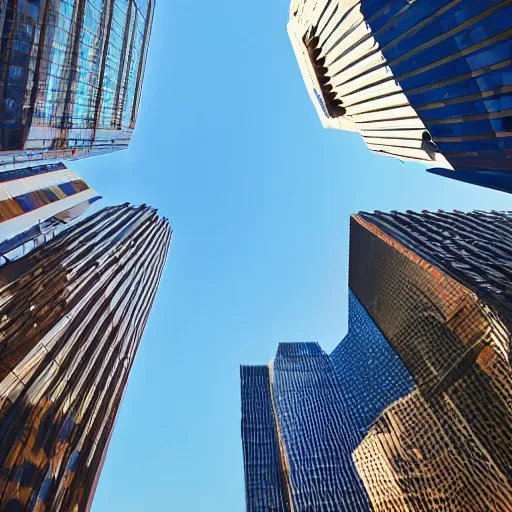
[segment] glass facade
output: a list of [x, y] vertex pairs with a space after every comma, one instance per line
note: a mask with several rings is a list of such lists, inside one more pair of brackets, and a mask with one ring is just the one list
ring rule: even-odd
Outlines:
[[281, 463], [281, 451], [277, 426], [274, 420], [271, 394], [269, 370], [267, 366], [246, 366], [241, 368], [242, 418], [242, 434], [244, 454], [245, 474], [245, 484], [247, 496], [247, 512], [282, 511], [291, 511], [290, 507], [287, 477]]
[[347, 335], [336, 348], [330, 356], [336, 373], [344, 391], [351, 416], [357, 425], [359, 443], [375, 421], [387, 407], [399, 399], [409, 394], [414, 388], [414, 381], [408, 370], [351, 291], [349, 291], [349, 330]]
[[[357, 430], [348, 406], [345, 394], [336, 375], [330, 357], [315, 343], [280, 343], [275, 360], [266, 367], [242, 367], [242, 377], [255, 368], [269, 376], [256, 382], [242, 378], [243, 434], [247, 423], [249, 410], [253, 436], [243, 435], [246, 484], [251, 483], [246, 493], [247, 509], [251, 511], [344, 510], [369, 510], [368, 499], [350, 455], [357, 446]], [[267, 484], [270, 475], [283, 475], [280, 480], [270, 488]], [[278, 489], [283, 498], [276, 506], [274, 489]], [[252, 442], [255, 433], [259, 434], [257, 444]], [[280, 453], [280, 457], [269, 458], [269, 454]], [[262, 442], [261, 432], [269, 433]]]
[[[243, 410], [252, 410], [252, 432], [274, 429], [277, 435], [267, 437], [266, 453], [257, 442], [245, 458], [246, 481], [253, 483], [247, 496], [248, 510], [271, 510], [254, 506], [251, 498], [261, 490], [262, 477], [271, 470], [285, 475], [282, 492], [290, 496], [294, 511], [340, 510], [357, 512], [370, 509], [379, 512], [448, 510], [486, 512], [508, 512], [512, 501], [511, 452], [512, 418], [512, 373], [509, 362], [511, 317], [507, 302], [509, 288], [499, 269], [506, 273], [509, 245], [509, 214], [496, 212], [450, 213], [383, 213], [352, 215], [350, 242], [349, 332], [329, 357], [315, 343], [280, 344], [276, 359], [267, 366], [268, 379], [255, 382], [249, 395], [242, 379]], [[271, 443], [281, 454], [280, 459], [266, 457]], [[265, 414], [253, 404], [256, 395], [265, 403]], [[255, 477], [253, 461], [266, 470]]]
[[156, 293], [170, 242], [171, 230], [166, 219], [160, 219], [152, 208], [124, 205], [104, 209], [66, 230], [31, 254], [0, 268], [0, 311], [2, 339], [0, 358], [0, 508], [4, 511], [37, 510], [81, 512], [89, 510], [127, 381]]
[[2, 62], [0, 66], [0, 93], [2, 100], [0, 107], [0, 169], [19, 166], [36, 160], [77, 158], [127, 148], [136, 122], [155, 1], [148, 0], [6, 0], [2, 5], [0, 19]]
[[13, 170], [0, 173], [0, 265], [17, 258], [52, 238], [59, 227], [73, 220], [86, 212], [90, 205], [101, 197], [78, 176], [65, 167], [62, 163]]
[[324, 126], [344, 130], [358, 131], [370, 149], [384, 155], [423, 162], [432, 166], [430, 172], [447, 177], [512, 193], [512, 72], [512, 31], [509, 21], [512, 17], [512, 6], [508, 0], [491, 0], [484, 2], [433, 0], [426, 2], [403, 0], [362, 0], [351, 2], [343, 0], [291, 0], [288, 30], [306, 86]]
[[[463, 229], [450, 238], [450, 219], [427, 212], [420, 213], [391, 214], [410, 224], [406, 229], [409, 247], [374, 224], [368, 215], [354, 216], [351, 221], [350, 288], [408, 369], [415, 382], [415, 391], [388, 407], [376, 421], [353, 455], [359, 472], [376, 510], [448, 510], [509, 511], [512, 495], [510, 464], [512, 454], [510, 440], [512, 432], [512, 374], [509, 361], [510, 330], [507, 326], [505, 313], [486, 300], [487, 292], [494, 278], [492, 269], [482, 272], [476, 280], [470, 266], [460, 267], [461, 279], [455, 279], [442, 270], [442, 262], [453, 261], [457, 267], [456, 254], [468, 251]], [[493, 234], [498, 248], [507, 236], [507, 227], [491, 221], [492, 215], [476, 212], [466, 215], [466, 220], [474, 219], [488, 225], [487, 235]], [[496, 248], [480, 239], [475, 230], [473, 243], [479, 248], [482, 264], [493, 258]], [[429, 236], [421, 236], [413, 227], [421, 217], [430, 228]], [[425, 248], [439, 255], [428, 261], [421, 256]], [[464, 284], [469, 280], [474, 282], [473, 291]]]
[[512, 62], [510, 58], [512, 51], [512, 31], [509, 21], [512, 17], [512, 5], [506, 0], [489, 0], [485, 2], [455, 2], [448, 0], [434, 0], [423, 2], [361, 0], [361, 9], [381, 47], [389, 66], [411, 104], [418, 113], [439, 149], [456, 170], [492, 171], [512, 171], [512, 140], [510, 136], [512, 128]]
[[282, 435], [284, 452], [287, 461], [293, 510], [343, 510], [352, 509], [360, 511], [368, 510], [367, 498], [351, 458], [352, 451], [357, 445], [354, 422], [348, 408], [344, 391], [337, 379], [330, 357], [315, 343], [280, 344], [273, 366], [273, 393], [277, 420]]
[[491, 304], [495, 312], [512, 328], [509, 323], [512, 318], [512, 304], [510, 264], [512, 260], [512, 212], [487, 212], [478, 211], [466, 213], [437, 211], [439, 212], [375, 213], [360, 212], [359, 217], [369, 222], [468, 288]]

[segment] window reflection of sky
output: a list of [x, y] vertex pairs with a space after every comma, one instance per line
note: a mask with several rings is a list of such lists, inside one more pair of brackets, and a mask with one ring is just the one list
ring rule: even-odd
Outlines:
[[[125, 147], [129, 141], [126, 132], [134, 128], [138, 99], [147, 43], [148, 9], [153, 9], [155, 3], [138, 0], [86, 0], [85, 5], [77, 0], [61, 0], [50, 7], [51, 12], [45, 22], [45, 49], [41, 54], [35, 42], [42, 32], [40, 28], [41, 6], [37, 3], [21, 2], [13, 21], [16, 26], [12, 43], [13, 55], [8, 70], [8, 80], [11, 87], [4, 101], [5, 115], [18, 130], [28, 127], [31, 148], [51, 149], [55, 148], [82, 147], [105, 152], [107, 139], [109, 148], [114, 149], [115, 143]], [[24, 85], [34, 78], [36, 69], [39, 73], [37, 93], [31, 117], [32, 90]], [[96, 138], [98, 128], [125, 132], [101, 138]], [[71, 138], [69, 130], [81, 130], [78, 141], [75, 134]], [[21, 149], [19, 145], [26, 143], [20, 138], [11, 149]], [[32, 136], [30, 126], [39, 128]], [[16, 94], [15, 89], [27, 92]]]

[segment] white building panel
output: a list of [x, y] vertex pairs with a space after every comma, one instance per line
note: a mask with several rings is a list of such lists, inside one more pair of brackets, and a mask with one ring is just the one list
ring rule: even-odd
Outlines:
[[430, 134], [394, 78], [386, 60], [361, 11], [360, 0], [292, 0], [290, 8], [290, 19], [287, 28], [306, 88], [324, 127], [350, 131], [358, 131], [364, 135], [372, 135], [364, 138], [370, 149], [384, 154], [426, 163], [434, 163], [443, 167], [452, 168], [433, 143], [425, 144], [430, 138]]

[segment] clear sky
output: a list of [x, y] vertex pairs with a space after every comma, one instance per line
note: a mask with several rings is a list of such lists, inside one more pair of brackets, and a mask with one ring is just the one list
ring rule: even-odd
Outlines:
[[427, 174], [422, 167], [370, 153], [358, 135], [324, 130], [307, 95], [286, 32], [288, 1], [270, 0], [255, 2], [158, 0], [138, 125], [129, 151], [72, 163], [71, 167], [106, 197], [102, 205], [126, 202], [152, 204], [171, 220], [175, 236], [156, 302], [132, 372], [95, 499], [92, 512], [126, 511], [239, 512], [245, 509], [240, 428], [239, 364], [263, 364], [274, 355], [278, 341], [317, 341], [330, 352], [347, 331], [348, 214], [359, 210], [450, 209], [511, 209], [512, 197]]

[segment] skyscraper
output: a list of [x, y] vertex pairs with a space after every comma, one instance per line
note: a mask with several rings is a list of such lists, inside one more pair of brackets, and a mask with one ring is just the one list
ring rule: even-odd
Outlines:
[[91, 188], [78, 176], [59, 163], [15, 170], [0, 173], [0, 265], [17, 258], [52, 238], [62, 226], [83, 214], [91, 204], [100, 198], [95, 190]]
[[[512, 499], [511, 448], [512, 420], [512, 374], [510, 366], [511, 310], [509, 267], [511, 259], [512, 217], [507, 213], [415, 212], [362, 214], [351, 217], [350, 263], [349, 332], [329, 357], [315, 344], [280, 344], [276, 359], [265, 367], [242, 367], [242, 420], [247, 506], [249, 511], [274, 510], [415, 511], [447, 510], [508, 512]], [[247, 378], [255, 371], [268, 377], [256, 379]], [[269, 500], [282, 495], [281, 504]]]
[[352, 418], [347, 409], [347, 402], [337, 379], [330, 359], [316, 343], [299, 343], [295, 344], [280, 344], [276, 358], [268, 366], [242, 367], [242, 434], [246, 467], [247, 511], [281, 510], [365, 510], [367, 501], [360, 479], [350, 458], [351, 453], [357, 446], [353, 432]]
[[117, 0], [38, 0], [27, 2], [17, 2], [6, 0], [0, 6], [1, 61], [0, 66], [0, 169], [26, 165], [30, 162], [52, 159], [73, 159], [127, 148], [136, 122], [155, 3], [154, 0], [129, 0], [121, 2]]
[[63, 232], [46, 244], [21, 259], [0, 267], [0, 478], [0, 509], [7, 512], [18, 510], [43, 510], [80, 512], [89, 510], [127, 381], [156, 293], [170, 242], [171, 230], [166, 219], [160, 219], [152, 208], [123, 206], [105, 208]]
[[437, 507], [452, 510], [509, 510], [511, 500], [511, 476], [512, 447], [509, 441], [512, 430], [510, 347], [510, 288], [503, 276], [507, 274], [510, 261], [511, 216], [506, 213], [408, 212], [354, 216], [351, 221], [350, 288], [405, 365], [415, 382], [415, 391], [388, 407], [372, 425], [353, 457], [374, 505], [386, 510], [431, 510]]
[[291, 0], [288, 32], [310, 97], [325, 127], [359, 132], [370, 149], [376, 152], [406, 160], [413, 160], [434, 165], [432, 172], [463, 181], [512, 192], [512, 181], [508, 173], [512, 168], [511, 110], [512, 106], [512, 34], [508, 20], [512, 17], [512, 7], [507, 0], [492, 0], [488, 2], [470, 2], [435, 0], [429, 2], [356, 0]]

